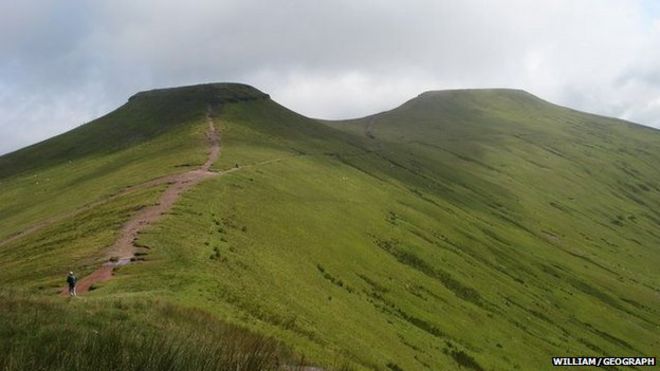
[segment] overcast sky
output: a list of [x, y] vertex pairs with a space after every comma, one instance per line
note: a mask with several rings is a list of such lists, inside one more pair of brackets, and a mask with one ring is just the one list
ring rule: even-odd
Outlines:
[[200, 1], [138, 0], [20, 0], [0, 0], [0, 153], [8, 152], [80, 125], [123, 104], [129, 96], [140, 90], [205, 82], [235, 81], [248, 83], [270, 94], [275, 100], [305, 115], [326, 118], [349, 118], [391, 108], [426, 90], [457, 88], [500, 87], [522, 88], [553, 102], [660, 128], [660, 1], [650, 0], [399, 0], [287, 0], [208, 0]]

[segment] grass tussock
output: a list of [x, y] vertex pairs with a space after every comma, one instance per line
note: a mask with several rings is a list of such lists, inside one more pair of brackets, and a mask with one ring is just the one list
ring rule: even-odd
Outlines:
[[17, 298], [15, 293], [2, 293], [0, 305], [0, 347], [0, 370], [6, 371], [15, 370], [280, 370], [285, 365], [295, 365], [292, 354], [273, 338], [253, 333], [243, 328], [221, 322], [201, 311], [185, 308], [172, 304], [139, 300], [107, 300], [82, 302], [74, 300], [66, 302], [53, 299], [33, 298]]

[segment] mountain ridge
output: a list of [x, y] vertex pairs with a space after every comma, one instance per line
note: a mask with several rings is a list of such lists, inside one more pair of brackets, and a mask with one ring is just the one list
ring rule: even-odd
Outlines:
[[[125, 109], [95, 125], [129, 128], [131, 133], [119, 133], [119, 145], [104, 144], [113, 132], [86, 129], [92, 140], [76, 152], [68, 151], [81, 134], [49, 143], [50, 150], [14, 160], [13, 174], [0, 180], [0, 241], [0, 250], [0, 286], [21, 289], [26, 314], [60, 307], [63, 272], [74, 271], [82, 278], [107, 261], [107, 251], [141, 213], [157, 209], [170, 184], [161, 182], [208, 165], [210, 176], [184, 191], [159, 219], [133, 236], [134, 263], [112, 269], [112, 278], [91, 287], [84, 300], [67, 302], [71, 317], [81, 319], [77, 328], [54, 323], [38, 331], [26, 331], [8, 320], [21, 314], [0, 315], [0, 339], [8, 327], [21, 346], [63, 338], [79, 338], [99, 327], [97, 317], [110, 327], [136, 315], [147, 321], [134, 330], [161, 335], [160, 314], [144, 315], [153, 301], [166, 304], [172, 314], [193, 309], [214, 320], [224, 321], [283, 342], [291, 351], [325, 368], [386, 369], [526, 369], [548, 369], [550, 356], [558, 354], [650, 354], [660, 345], [659, 284], [660, 175], [655, 166], [660, 160], [660, 135], [537, 101], [522, 93], [437, 93], [452, 96], [439, 101], [432, 92], [401, 109], [339, 123], [307, 119], [246, 86], [209, 85], [137, 94]], [[218, 131], [221, 148], [217, 162], [209, 164], [209, 117]], [[202, 338], [214, 339], [200, 326], [193, 328]], [[178, 319], [169, 326], [190, 328]], [[141, 348], [134, 346], [125, 348], [129, 355]], [[3, 353], [21, 357], [12, 347]], [[218, 105], [218, 94], [231, 100]]]
[[[131, 104], [137, 100], [152, 99], [172, 98], [184, 101], [195, 100], [205, 100], [210, 104], [234, 103], [256, 99], [271, 99], [270, 95], [250, 85], [242, 83], [232, 83], [216, 82], [165, 88], [160, 88], [141, 91], [130, 96], [125, 104], [107, 114], [66, 132], [36, 143], [5, 154], [0, 156], [0, 164], [7, 166], [8, 158], [16, 157], [21, 158], [21, 153], [31, 149], [37, 149], [48, 142], [87, 128], [98, 121], [102, 121]], [[508, 97], [523, 98], [528, 102], [550, 104], [582, 114], [618, 121], [624, 124], [656, 131], [660, 130], [652, 127], [617, 118], [577, 110], [549, 102], [525, 90], [512, 88], [469, 88], [465, 89], [449, 89], [425, 91], [399, 105], [391, 109], [355, 118], [332, 120], [313, 118], [319, 122], [332, 123], [344, 123], [376, 117], [429, 100], [441, 104], [448, 104], [447, 100], [461, 96], [474, 97], [478, 95], [488, 95], [498, 97]], [[0, 171], [0, 177], [7, 176]], [[478, 101], [472, 103], [478, 106]]]

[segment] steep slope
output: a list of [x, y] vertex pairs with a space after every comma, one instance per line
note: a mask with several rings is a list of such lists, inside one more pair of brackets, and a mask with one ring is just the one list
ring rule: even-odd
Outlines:
[[[183, 88], [156, 90], [137, 94], [116, 111], [62, 135], [4, 156], [0, 157], [0, 256], [12, 261], [20, 261], [26, 279], [33, 278], [45, 282], [51, 282], [72, 264], [78, 268], [80, 263], [72, 262], [72, 258], [85, 260], [86, 271], [96, 265], [97, 258], [105, 256], [103, 250], [112, 245], [118, 229], [132, 210], [156, 200], [162, 184], [150, 181], [199, 167], [207, 158], [207, 114], [214, 111], [226, 103], [254, 99], [266, 99], [267, 95], [251, 87], [238, 84], [210, 84]], [[21, 259], [28, 255], [30, 263]]]
[[[157, 98], [173, 103], [190, 99], [167, 132], [146, 137], [142, 143], [80, 155], [91, 168], [84, 179], [68, 177], [78, 204], [84, 207], [103, 196], [90, 190], [138, 184], [203, 163], [203, 119], [209, 104], [215, 107], [215, 123], [222, 133], [222, 155], [211, 169], [225, 175], [211, 178], [190, 189], [158, 223], [141, 233], [137, 243], [145, 248], [144, 262], [123, 267], [85, 299], [92, 301], [120, 299], [130, 302], [152, 298], [204, 311], [212, 316], [276, 337], [320, 365], [348, 363], [366, 369], [550, 369], [550, 355], [650, 355], [659, 345], [659, 241], [660, 173], [652, 166], [660, 160], [660, 133], [651, 129], [554, 106], [524, 92], [505, 90], [428, 92], [391, 111], [357, 120], [329, 123], [308, 119], [284, 108], [257, 91], [238, 85], [212, 85], [140, 94], [128, 104], [144, 110], [139, 98]], [[157, 199], [163, 187], [138, 188], [135, 193], [123, 194], [103, 205], [65, 218], [0, 246], [1, 283], [55, 293], [63, 266], [91, 271], [131, 213]], [[27, 185], [33, 174], [60, 179], [63, 160], [34, 169], [29, 148], [21, 157], [10, 157], [13, 175], [0, 179], [1, 193]], [[5, 236], [54, 213], [42, 211], [23, 214], [3, 205], [0, 215]], [[6, 197], [20, 208], [38, 188], [31, 184], [20, 197]], [[236, 88], [251, 98], [214, 100], [220, 94], [234, 94]], [[63, 195], [55, 191], [46, 204], [51, 211]], [[96, 161], [112, 161], [117, 170], [96, 166]], [[152, 148], [152, 159], [142, 147]]]

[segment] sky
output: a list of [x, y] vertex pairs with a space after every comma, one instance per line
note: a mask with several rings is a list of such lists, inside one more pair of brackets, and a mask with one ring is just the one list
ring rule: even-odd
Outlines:
[[581, 110], [612, 116], [660, 128], [660, 2], [653, 0], [318, 0], [187, 0], [93, 0], [0, 0], [0, 155], [67, 131], [115, 109], [140, 90], [208, 82], [244, 82], [259, 88], [281, 104], [308, 116], [331, 119], [356, 117], [390, 109], [426, 90], [502, 87], [523, 89], [550, 101]]

